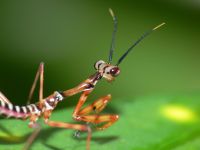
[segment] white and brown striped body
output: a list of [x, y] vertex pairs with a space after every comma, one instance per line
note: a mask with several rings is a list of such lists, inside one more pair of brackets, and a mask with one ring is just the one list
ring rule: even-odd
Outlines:
[[[58, 102], [63, 100], [63, 98], [61, 94], [57, 92], [54, 92], [54, 94], [48, 97], [43, 100], [43, 104], [42, 108], [40, 108], [39, 103], [27, 105], [25, 106], [21, 106], [13, 105], [12, 103], [8, 102], [3, 99], [0, 99], [0, 114], [2, 114], [6, 116], [7, 117], [12, 117], [22, 119], [26, 119], [33, 115], [40, 116], [46, 111], [51, 110], [53, 110], [56, 106]], [[2, 94], [1, 92], [0, 94]]]
[[25, 106], [20, 106], [14, 105], [10, 103], [7, 103], [1, 100], [0, 101], [0, 113], [8, 117], [20, 118], [25, 119], [31, 115], [32, 114], [36, 114], [40, 115], [41, 114], [41, 110], [39, 108], [36, 104], [32, 104]]

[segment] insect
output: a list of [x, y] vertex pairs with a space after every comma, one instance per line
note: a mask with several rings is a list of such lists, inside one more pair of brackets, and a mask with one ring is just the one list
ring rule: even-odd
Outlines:
[[[99, 114], [104, 109], [111, 98], [110, 94], [102, 97], [98, 99], [91, 104], [87, 106], [83, 107], [83, 105], [86, 101], [89, 95], [94, 89], [97, 83], [103, 78], [110, 82], [114, 80], [120, 73], [120, 69], [119, 66], [124, 59], [135, 46], [139, 43], [147, 36], [160, 27], [166, 23], [163, 23], [146, 32], [135, 42], [128, 49], [119, 59], [116, 64], [117, 65], [112, 65], [112, 60], [113, 54], [115, 47], [115, 40], [117, 28], [117, 19], [112, 10], [113, 9], [108, 9], [111, 15], [114, 23], [114, 29], [112, 35], [111, 46], [110, 48], [108, 62], [101, 60], [97, 61], [94, 65], [96, 72], [87, 79], [78, 85], [71, 89], [63, 91], [56, 91], [47, 97], [43, 98], [44, 63], [40, 63], [39, 67], [34, 80], [32, 87], [30, 91], [27, 105], [21, 106], [13, 105], [0, 91], [0, 113], [5, 115], [8, 117], [12, 117], [25, 120], [25, 119], [29, 119], [30, 121], [28, 125], [31, 128], [35, 128], [34, 132], [31, 135], [28, 139], [24, 147], [24, 150], [29, 149], [32, 143], [37, 136], [41, 128], [37, 122], [38, 118], [43, 117], [45, 123], [49, 126], [56, 127], [60, 128], [73, 129], [77, 131], [83, 131], [87, 132], [86, 149], [89, 150], [92, 132], [90, 125], [87, 123], [96, 124], [101, 124], [95, 128], [98, 130], [103, 130], [109, 127], [119, 119], [119, 116], [115, 114]], [[85, 124], [73, 124], [65, 122], [59, 122], [50, 120], [52, 112], [56, 107], [58, 103], [63, 101], [66, 98], [74, 95], [80, 93], [81, 95], [72, 115], [73, 119], [77, 121], [85, 122]], [[32, 96], [34, 92], [38, 79], [39, 81], [39, 101], [34, 104], [30, 104]]]

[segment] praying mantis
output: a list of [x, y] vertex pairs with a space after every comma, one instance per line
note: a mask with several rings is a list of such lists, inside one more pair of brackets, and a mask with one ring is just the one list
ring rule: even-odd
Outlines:
[[[78, 131], [82, 131], [87, 132], [86, 149], [89, 150], [90, 148], [90, 143], [92, 134], [92, 130], [89, 123], [94, 124], [102, 124], [95, 129], [99, 130], [103, 130], [109, 127], [119, 119], [119, 115], [115, 114], [99, 114], [106, 106], [111, 99], [111, 95], [109, 94], [100, 98], [96, 100], [91, 104], [87, 106], [83, 107], [89, 95], [94, 89], [97, 83], [103, 78], [109, 82], [111, 82], [120, 74], [120, 70], [119, 66], [124, 59], [135, 46], [139, 43], [147, 36], [160, 27], [166, 23], [162, 23], [150, 30], [146, 32], [135, 42], [128, 49], [119, 59], [115, 66], [112, 62], [113, 53], [115, 48], [115, 40], [117, 29], [117, 19], [111, 8], [109, 11], [111, 15], [114, 23], [114, 29], [112, 35], [111, 46], [110, 48], [108, 62], [101, 60], [97, 61], [94, 65], [95, 73], [75, 87], [68, 90], [60, 91], [55, 91], [50, 95], [44, 98], [43, 94], [44, 76], [44, 64], [45, 63], [41, 62], [38, 69], [32, 86], [30, 91], [27, 105], [21, 106], [13, 105], [7, 97], [0, 91], [0, 113], [5, 115], [8, 117], [12, 117], [25, 120], [28, 119], [30, 120], [28, 126], [35, 129], [31, 136], [27, 140], [25, 145], [23, 149], [28, 150], [31, 146], [34, 140], [40, 132], [41, 128], [37, 121], [41, 117], [43, 117], [44, 121], [48, 126], [61, 128], [72, 129]], [[64, 122], [52, 121], [50, 118], [53, 111], [56, 107], [58, 103], [62, 102], [65, 99], [78, 93], [82, 93], [75, 108], [71, 117], [78, 122], [85, 122], [85, 124], [75, 124]], [[38, 79], [39, 81], [39, 101], [34, 104], [30, 104]]]

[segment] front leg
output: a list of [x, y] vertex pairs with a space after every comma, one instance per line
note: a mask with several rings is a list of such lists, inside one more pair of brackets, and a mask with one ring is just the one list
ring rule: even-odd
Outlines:
[[109, 95], [102, 97], [98, 99], [90, 105], [82, 109], [80, 109], [83, 104], [86, 100], [87, 96], [87, 94], [83, 93], [80, 98], [79, 103], [78, 102], [77, 106], [74, 111], [73, 117], [75, 120], [87, 122], [94, 123], [94, 124], [105, 123], [101, 127], [97, 127], [98, 130], [102, 130], [107, 128], [109, 127], [119, 119], [119, 116], [114, 114], [115, 115], [107, 114], [103, 115], [95, 114], [89, 114], [92, 113], [94, 111], [97, 113], [101, 112], [105, 107], [107, 104], [111, 99], [111, 95]]
[[73, 118], [76, 120], [80, 121], [80, 117], [79, 113], [81, 109], [81, 108], [85, 102], [88, 97], [88, 96], [91, 91], [86, 91], [82, 93], [77, 105], [76, 106], [73, 113]]

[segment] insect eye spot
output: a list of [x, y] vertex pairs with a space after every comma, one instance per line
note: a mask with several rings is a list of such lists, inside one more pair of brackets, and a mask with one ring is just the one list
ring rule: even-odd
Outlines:
[[111, 69], [110, 72], [111, 75], [116, 77], [117, 76], [119, 75], [120, 71], [118, 67], [115, 67]]

